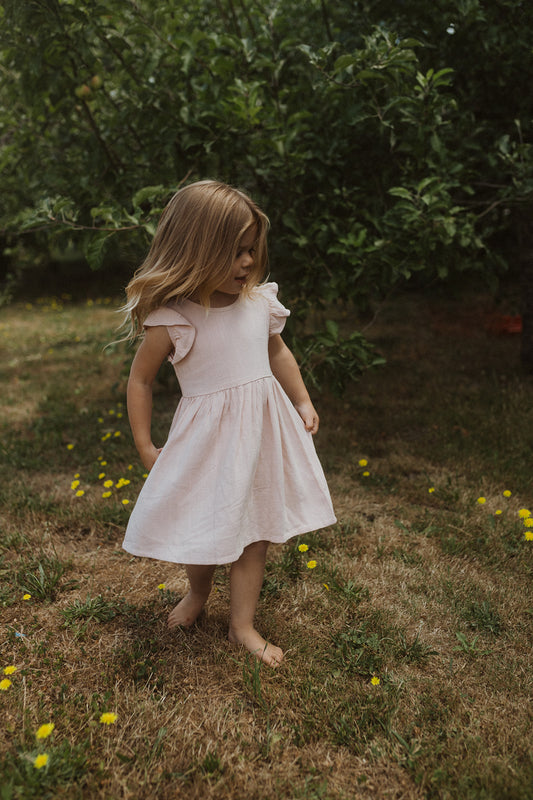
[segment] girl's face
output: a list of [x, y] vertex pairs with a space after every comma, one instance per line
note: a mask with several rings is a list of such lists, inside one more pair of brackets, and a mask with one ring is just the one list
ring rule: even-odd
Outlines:
[[238, 295], [246, 283], [249, 272], [254, 263], [254, 247], [257, 236], [257, 226], [253, 225], [245, 233], [240, 241], [237, 253], [230, 274], [216, 290], [216, 294], [234, 295]]

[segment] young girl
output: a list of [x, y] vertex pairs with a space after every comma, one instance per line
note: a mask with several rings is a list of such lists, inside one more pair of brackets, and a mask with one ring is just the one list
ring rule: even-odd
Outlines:
[[[216, 565], [231, 564], [229, 641], [242, 645], [273, 668], [282, 661], [282, 649], [266, 642], [253, 625], [264, 573], [268, 542], [282, 543], [295, 536], [336, 522], [327, 485], [311, 439], [320, 424], [294, 358], [280, 336], [289, 312], [278, 302], [276, 283], [261, 283], [267, 267], [267, 218], [246, 194], [217, 181], [201, 181], [179, 190], [164, 209], [148, 256], [127, 287], [127, 309], [133, 336], [144, 327], [145, 335], [134, 359], [128, 384], [128, 412], [136, 446], [144, 465], [150, 472], [129, 521], [123, 546], [131, 554], [184, 564], [190, 584], [188, 593], [168, 616], [169, 627], [192, 625], [208, 600]], [[182, 394], [165, 446], [157, 449], [151, 438], [152, 384], [162, 363], [167, 357], [174, 366]]]

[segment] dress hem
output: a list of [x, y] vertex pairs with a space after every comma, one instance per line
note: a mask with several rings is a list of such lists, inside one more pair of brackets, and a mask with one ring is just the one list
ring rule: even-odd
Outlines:
[[326, 522], [311, 527], [305, 526], [290, 533], [279, 539], [259, 539], [248, 542], [239, 552], [222, 560], [210, 561], [186, 561], [179, 559], [175, 559], [153, 553], [141, 552], [140, 549], [129, 549], [122, 544], [122, 549], [126, 552], [136, 557], [147, 558], [165, 562], [184, 565], [204, 566], [222, 566], [226, 564], [231, 564], [238, 560], [246, 547], [259, 541], [266, 541], [270, 544], [284, 544], [292, 538], [296, 536], [320, 530], [328, 527], [336, 523], [337, 519], [334, 516]]

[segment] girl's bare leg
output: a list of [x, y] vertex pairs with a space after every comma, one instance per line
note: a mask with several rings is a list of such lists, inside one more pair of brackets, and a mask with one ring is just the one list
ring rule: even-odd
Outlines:
[[256, 630], [253, 623], [257, 604], [263, 581], [268, 543], [261, 540], [246, 547], [239, 559], [232, 564], [230, 575], [230, 624], [228, 637], [231, 642], [243, 645], [260, 660], [273, 667], [277, 667], [283, 659], [283, 653], [281, 649], [266, 642]]
[[190, 585], [189, 592], [170, 613], [168, 619], [168, 627], [173, 628], [179, 626], [188, 627], [193, 624], [202, 610], [211, 592], [213, 575], [217, 567], [209, 565], [186, 565], [186, 570]]

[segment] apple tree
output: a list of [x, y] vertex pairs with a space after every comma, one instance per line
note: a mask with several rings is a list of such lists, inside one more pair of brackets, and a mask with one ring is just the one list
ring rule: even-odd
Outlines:
[[81, 252], [91, 269], [108, 269], [122, 259], [133, 266], [142, 258], [160, 211], [170, 194], [184, 182], [212, 176], [245, 187], [262, 204], [272, 220], [272, 272], [283, 281], [285, 296], [297, 301], [302, 329], [313, 313], [313, 336], [299, 335], [300, 355], [317, 381], [326, 374], [335, 386], [379, 360], [359, 333], [320, 321], [331, 308], [355, 309], [369, 306], [405, 282], [429, 283], [469, 271], [492, 283], [516, 256], [509, 242], [519, 241], [525, 271], [531, 263], [528, 219], [532, 193], [531, 102], [528, 89], [532, 57], [526, 34], [533, 21], [530, 6], [520, 0], [444, 0], [436, 5], [416, 0], [357, 2], [310, 0], [304, 6], [285, 0], [192, 0], [186, 4], [175, 0], [5, 0], [0, 28], [0, 158], [4, 190], [0, 198], [0, 229], [6, 257], [17, 266]]

